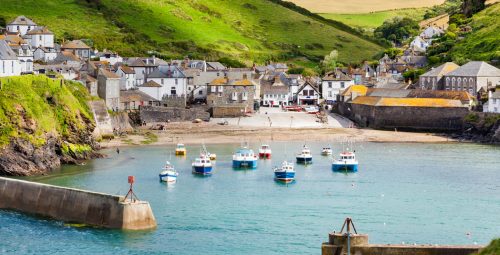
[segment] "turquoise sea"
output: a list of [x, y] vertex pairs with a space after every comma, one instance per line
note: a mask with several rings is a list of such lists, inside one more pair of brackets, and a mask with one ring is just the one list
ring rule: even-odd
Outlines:
[[[345, 218], [352, 217], [358, 232], [368, 233], [371, 243], [487, 244], [492, 238], [500, 237], [500, 147], [474, 144], [427, 144], [359, 143], [355, 147], [360, 164], [358, 174], [332, 173], [329, 158], [320, 156], [320, 149], [327, 144], [311, 143], [314, 164], [307, 166], [296, 166], [296, 182], [288, 185], [277, 183], [273, 180], [272, 167], [280, 164], [283, 159], [292, 159], [301, 148], [302, 142], [273, 142], [273, 159], [260, 161], [257, 170], [232, 170], [230, 156], [240, 144], [208, 145], [208, 149], [219, 157], [212, 177], [201, 177], [192, 175], [190, 164], [200, 150], [200, 145], [188, 146], [188, 157], [170, 157], [180, 174], [177, 184], [168, 185], [158, 182], [158, 173], [174, 146], [124, 147], [119, 155], [113, 150], [104, 151], [110, 157], [90, 161], [84, 166], [65, 166], [54, 175], [32, 178], [28, 180], [123, 195], [128, 191], [127, 175], [136, 175], [135, 191], [139, 198], [150, 202], [159, 227], [153, 231], [140, 232], [71, 227], [60, 222], [4, 210], [0, 211], [0, 253], [17, 254], [219, 254], [320, 254], [321, 243], [327, 240], [328, 232], [340, 229]], [[332, 144], [336, 155], [341, 151], [340, 144]], [[250, 146], [257, 152], [259, 144], [255, 143]]]

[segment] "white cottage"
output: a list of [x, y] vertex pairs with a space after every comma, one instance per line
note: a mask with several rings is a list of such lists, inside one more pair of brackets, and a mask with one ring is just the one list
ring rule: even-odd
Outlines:
[[164, 72], [159, 69], [151, 73], [146, 76], [146, 82], [153, 81], [162, 86], [162, 98], [166, 96], [171, 97], [185, 97], [186, 99], [187, 93], [187, 79], [183, 72], [176, 66], [167, 66], [169, 67], [162, 69], [166, 72]]
[[22, 36], [23, 36], [29, 31], [36, 28], [37, 24], [35, 23], [30, 19], [24, 16], [18, 16], [18, 17], [8, 24], [7, 24], [6, 28], [8, 32], [13, 33], [18, 33]]
[[16, 54], [9, 46], [6, 41], [2, 40], [0, 40], [0, 77], [12, 76], [16, 76], [21, 75], [22, 69], [18, 58]]
[[494, 92], [490, 91], [488, 93], [488, 100], [483, 106], [483, 112], [500, 113], [500, 89], [498, 89]]
[[413, 51], [418, 52], [425, 53], [427, 49], [431, 44], [430, 41], [428, 41], [424, 39], [420, 36], [416, 36], [412, 42], [410, 43], [410, 47]]
[[341, 90], [343, 90], [348, 87], [354, 84], [354, 79], [343, 73], [339, 71], [333, 71], [326, 74], [322, 79], [322, 84], [321, 88], [323, 99], [325, 99], [328, 104], [331, 104], [335, 102]]
[[436, 36], [440, 36], [444, 34], [444, 32], [443, 30], [439, 28], [434, 26], [429, 26], [431, 27], [427, 27], [420, 35], [420, 37], [425, 38], [423, 39], [428, 39], [432, 38]]
[[46, 28], [48, 27], [38, 27], [36, 28], [31, 30], [26, 33], [27, 37], [31, 38], [29, 39], [31, 47], [35, 48], [39, 47], [50, 48], [54, 48], [54, 35], [51, 31]]
[[117, 69], [116, 74], [121, 77], [120, 84], [120, 89], [123, 90], [129, 90], [134, 88], [137, 86], [136, 82], [136, 78], [135, 71], [131, 68], [127, 66], [121, 66]]
[[296, 101], [298, 105], [315, 105], [319, 104], [319, 100], [321, 96], [321, 94], [317, 87], [313, 85], [310, 81], [306, 81], [298, 90], [297, 95], [297, 101]]

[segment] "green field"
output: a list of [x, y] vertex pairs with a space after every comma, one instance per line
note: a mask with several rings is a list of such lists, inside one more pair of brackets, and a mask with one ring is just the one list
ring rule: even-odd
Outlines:
[[334, 20], [339, 21], [353, 27], [369, 29], [373, 29], [383, 24], [384, 21], [396, 17], [408, 17], [417, 20], [421, 20], [425, 13], [426, 8], [416, 8], [414, 9], [405, 9], [384, 11], [367, 13], [353, 14], [324, 13], [320, 15], [326, 18]]
[[212, 60], [224, 56], [235, 58], [250, 64], [255, 61], [261, 63], [270, 60], [280, 60], [304, 57], [316, 61], [335, 48], [339, 51], [339, 59], [344, 62], [355, 62], [370, 58], [382, 48], [378, 45], [340, 29], [313, 19], [266, 0], [250, 0], [236, 1], [214, 0], [195, 1], [191, 0], [50, 0], [42, 1], [30, 0], [2, 0], [0, 7], [0, 16], [8, 21], [19, 15], [26, 15], [38, 23], [49, 26], [56, 34], [57, 38], [89, 38], [94, 42], [94, 46], [101, 50], [105, 48], [118, 51], [124, 55], [135, 55], [153, 51], [166, 58], [181, 57], [185, 55]]
[[[489, 61], [493, 60], [500, 61], [500, 3], [497, 3], [474, 15], [471, 23], [472, 31], [470, 34], [466, 35], [465, 39], [456, 43], [450, 52], [453, 60], [480, 60]], [[500, 63], [496, 61], [496, 65], [499, 65]]]

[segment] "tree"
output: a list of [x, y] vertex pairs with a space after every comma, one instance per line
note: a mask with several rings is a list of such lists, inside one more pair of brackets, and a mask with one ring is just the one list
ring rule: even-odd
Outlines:
[[395, 17], [395, 18], [387, 20], [380, 26], [375, 29], [374, 33], [375, 37], [380, 38], [384, 38], [391, 41], [395, 43], [401, 43], [408, 38], [419, 33], [419, 26], [416, 20], [405, 17], [403, 18], [399, 17]]
[[403, 54], [403, 50], [398, 48], [389, 48], [385, 50], [384, 53], [388, 55], [389, 58], [393, 59], [397, 56], [399, 56]]
[[325, 56], [323, 61], [321, 63], [322, 66], [324, 71], [329, 71], [334, 69], [338, 67], [339, 66], [338, 59], [338, 51], [336, 50], [332, 50], [329, 54]]
[[464, 0], [462, 4], [461, 9], [462, 13], [467, 17], [471, 17], [474, 14], [484, 9], [486, 0]]

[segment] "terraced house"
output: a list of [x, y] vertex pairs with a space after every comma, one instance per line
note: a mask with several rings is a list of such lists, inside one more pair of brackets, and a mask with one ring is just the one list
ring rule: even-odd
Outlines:
[[245, 79], [232, 80], [227, 78], [219, 78], [212, 81], [207, 87], [207, 104], [211, 112], [213, 117], [220, 117], [241, 116], [254, 110], [255, 85], [252, 81]]

